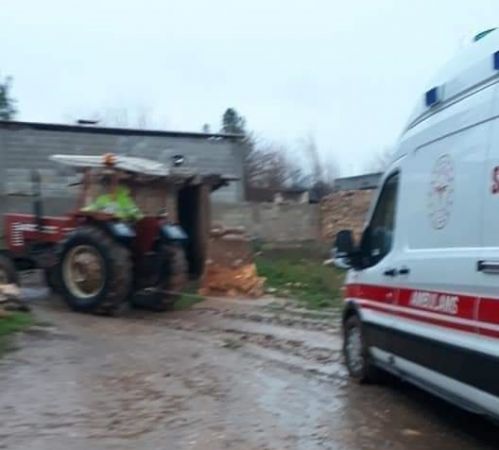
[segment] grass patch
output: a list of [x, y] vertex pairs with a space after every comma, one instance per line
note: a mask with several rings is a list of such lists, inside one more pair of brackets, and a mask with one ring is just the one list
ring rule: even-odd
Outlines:
[[183, 310], [191, 308], [194, 305], [203, 301], [204, 297], [198, 294], [199, 286], [199, 280], [190, 280], [184, 288], [178, 300], [176, 300], [173, 306], [173, 310]]
[[33, 318], [30, 314], [18, 312], [19, 313], [11, 313], [8, 317], [0, 318], [0, 355], [4, 353], [9, 349], [9, 338], [11, 334], [21, 331], [27, 328], [33, 324]]
[[264, 251], [255, 258], [259, 275], [267, 278], [266, 287], [276, 289], [276, 294], [281, 296], [295, 298], [305, 307], [314, 309], [340, 306], [340, 291], [344, 278], [344, 272], [332, 267], [323, 266], [323, 259], [319, 256], [305, 255], [301, 252], [294, 250], [289, 251], [282, 250], [278, 251]]
[[183, 310], [191, 308], [194, 305], [203, 301], [204, 297], [201, 296], [196, 294], [192, 294], [184, 293], [186, 294], [182, 294], [180, 298], [174, 303], [174, 310]]

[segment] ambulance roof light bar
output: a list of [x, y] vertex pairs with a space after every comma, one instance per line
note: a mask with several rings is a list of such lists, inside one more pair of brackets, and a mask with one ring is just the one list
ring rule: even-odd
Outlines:
[[441, 100], [441, 88], [438, 86], [428, 90], [425, 94], [425, 103], [427, 107], [432, 107], [439, 103]]
[[496, 51], [493, 55], [493, 60], [494, 68], [495, 70], [499, 70], [499, 51]]

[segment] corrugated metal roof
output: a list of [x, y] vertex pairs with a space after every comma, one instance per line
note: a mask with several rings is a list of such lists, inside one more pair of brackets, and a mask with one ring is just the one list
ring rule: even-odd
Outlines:
[[219, 139], [242, 140], [246, 137], [244, 135], [217, 133], [187, 132], [179, 131], [151, 130], [128, 128], [105, 127], [81, 125], [74, 125], [49, 123], [14, 121], [0, 121], [0, 127], [8, 129], [20, 129], [27, 128], [39, 130], [56, 131], [79, 133], [110, 134], [114, 135], [137, 136], [158, 136], [181, 137], [204, 139]]
[[374, 189], [378, 187], [380, 181], [382, 176], [381, 171], [376, 173], [372, 173], [349, 177], [345, 177], [336, 179], [334, 187], [336, 191], [357, 190], [370, 189]]

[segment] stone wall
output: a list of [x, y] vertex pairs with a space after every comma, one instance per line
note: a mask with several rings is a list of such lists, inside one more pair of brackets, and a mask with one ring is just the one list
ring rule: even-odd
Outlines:
[[316, 241], [320, 239], [320, 206], [313, 204], [300, 204], [246, 203], [233, 204], [213, 203], [212, 208], [212, 223], [220, 223], [227, 227], [243, 226], [252, 238], [275, 243], [295, 243], [311, 241]]
[[357, 239], [363, 230], [365, 219], [370, 205], [374, 190], [357, 190], [353, 191], [341, 191], [330, 195], [323, 200], [320, 205], [312, 204], [299, 204], [245, 203], [233, 204], [213, 203], [212, 208], [212, 221], [228, 227], [243, 226], [252, 238], [272, 243], [283, 244], [296, 244], [314, 241], [330, 244], [337, 232], [343, 229], [351, 229]]
[[342, 191], [334, 193], [325, 198], [321, 203], [320, 220], [321, 239], [330, 243], [341, 229], [351, 229], [354, 233], [355, 238], [358, 239], [363, 229], [367, 213], [370, 205], [374, 190], [354, 190], [350, 191]]

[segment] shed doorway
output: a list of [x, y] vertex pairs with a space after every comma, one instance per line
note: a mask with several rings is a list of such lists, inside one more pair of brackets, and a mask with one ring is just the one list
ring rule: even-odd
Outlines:
[[185, 186], [179, 190], [177, 198], [177, 207], [179, 223], [188, 235], [188, 241], [186, 247], [186, 255], [189, 267], [189, 271], [190, 277], [194, 279], [200, 277], [203, 271], [206, 253], [208, 222], [208, 204], [209, 198], [203, 195], [205, 186], [201, 185], [195, 185], [193, 186]]

